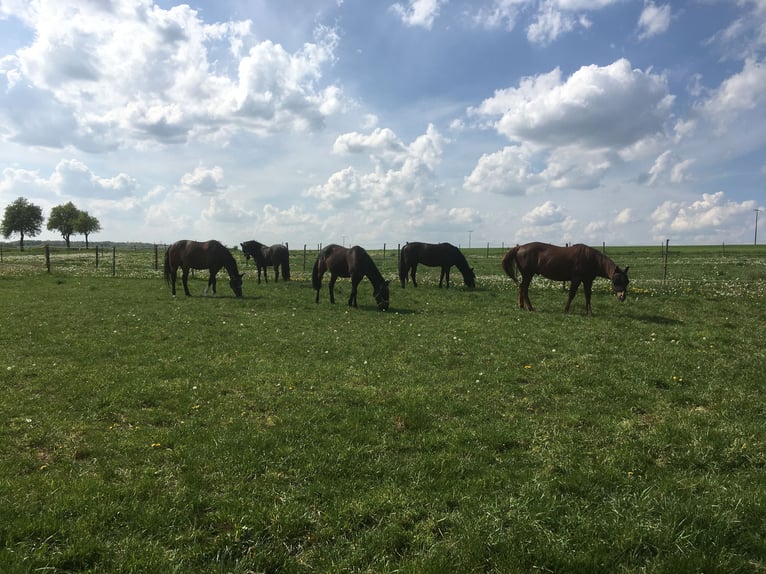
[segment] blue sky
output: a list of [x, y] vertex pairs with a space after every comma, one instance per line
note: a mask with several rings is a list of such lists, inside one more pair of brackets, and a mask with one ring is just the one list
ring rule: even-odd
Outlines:
[[[0, 210], [21, 195], [42, 207], [46, 217], [52, 207], [70, 201], [98, 218], [104, 229], [90, 240], [165, 242], [215, 238], [231, 246], [248, 239], [299, 246], [333, 242], [377, 247], [418, 240], [477, 246], [542, 241], [616, 245], [753, 243], [755, 209], [766, 209], [766, 0], [693, 0], [682, 2], [615, 0], [313, 0], [209, 0], [182, 4], [161, 0], [0, 0]], [[46, 230], [39, 238], [57, 238]]]

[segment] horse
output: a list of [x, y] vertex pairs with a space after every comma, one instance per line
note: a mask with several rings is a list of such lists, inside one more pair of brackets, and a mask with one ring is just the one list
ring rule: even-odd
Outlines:
[[209, 269], [210, 276], [204, 294], [207, 295], [210, 287], [216, 295], [216, 275], [223, 266], [228, 273], [230, 278], [229, 285], [237, 297], [242, 297], [242, 278], [244, 274], [239, 273], [236, 261], [228, 249], [215, 239], [204, 243], [187, 240], [180, 240], [168, 247], [164, 257], [164, 278], [171, 287], [173, 296], [176, 296], [176, 288], [177, 270], [181, 266], [183, 287], [186, 295], [191, 296], [188, 286], [189, 269]]
[[258, 283], [260, 284], [261, 278], [261, 271], [263, 270], [265, 280], [268, 284], [268, 267], [273, 265], [275, 274], [275, 281], [278, 281], [280, 268], [283, 280], [290, 281], [290, 275], [289, 252], [288, 248], [280, 244], [276, 244], [269, 246], [263, 244], [257, 241], [251, 240], [240, 244], [247, 261], [252, 256], [256, 264], [257, 270]]
[[431, 243], [411, 242], [402, 247], [399, 258], [399, 276], [402, 288], [404, 288], [408, 278], [408, 271], [411, 275], [413, 286], [417, 287], [416, 272], [418, 264], [435, 267], [441, 267], [439, 287], [440, 289], [446, 276], [446, 288], [450, 287], [450, 270], [453, 265], [457, 267], [462, 274], [466, 287], [475, 288], [475, 274], [473, 268], [470, 268], [462, 252], [455, 246], [449, 243], [429, 244]]
[[[504, 256], [501, 264], [504, 271], [519, 287], [519, 309], [533, 310], [529, 297], [528, 288], [535, 274], [539, 274], [554, 281], [571, 281], [567, 301], [563, 311], [567, 313], [581, 283], [584, 289], [587, 315], [592, 315], [591, 303], [592, 283], [596, 277], [603, 277], [611, 280], [613, 290], [619, 301], [624, 301], [627, 294], [629, 266], [622, 269], [612, 260], [601, 252], [586, 245], [578, 244], [567, 247], [563, 247], [537, 242], [533, 242], [511, 248]], [[516, 268], [521, 274], [522, 280], [520, 286], [516, 276]]]
[[373, 293], [379, 310], [386, 311], [389, 307], [389, 281], [385, 280], [372, 259], [365, 249], [359, 246], [347, 248], [334, 244], [330, 244], [321, 249], [312, 269], [312, 285], [316, 293], [316, 303], [319, 303], [319, 295], [323, 275], [326, 271], [330, 272], [329, 290], [331, 303], [335, 304], [334, 293], [334, 286], [338, 277], [350, 277], [352, 284], [351, 293], [348, 300], [348, 306], [357, 307], [357, 288], [362, 279], [366, 276], [370, 281], [373, 287]]

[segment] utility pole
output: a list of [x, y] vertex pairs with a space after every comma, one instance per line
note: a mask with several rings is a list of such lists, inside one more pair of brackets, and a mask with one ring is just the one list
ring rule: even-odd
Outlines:
[[758, 219], [758, 215], [760, 211], [760, 209], [754, 209], [755, 215], [755, 221], [754, 242], [754, 246], [758, 245], [757, 244], [757, 237]]
[[471, 235], [473, 232], [473, 230], [469, 230], [468, 233], [469, 237], [468, 246], [469, 250], [471, 247]]

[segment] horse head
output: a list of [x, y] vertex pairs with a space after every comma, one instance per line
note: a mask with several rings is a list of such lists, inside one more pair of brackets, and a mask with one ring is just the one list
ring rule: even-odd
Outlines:
[[241, 249], [242, 247], [242, 252], [246, 258], [246, 261], [250, 261], [249, 260], [251, 256], [250, 247], [247, 241], [244, 243], [240, 243]]
[[242, 297], [242, 288], [243, 280], [244, 273], [240, 274], [236, 274], [230, 278], [229, 284], [234, 293], [236, 297]]
[[376, 300], [378, 310], [384, 311], [388, 310], [389, 306], [389, 285], [390, 281], [386, 280], [378, 286], [378, 288], [374, 290], [374, 296]]
[[469, 270], [464, 276], [464, 281], [466, 285], [470, 288], [476, 288], [476, 276], [473, 268], [469, 268]]
[[624, 301], [627, 294], [627, 289], [629, 282], [628, 274], [629, 266], [623, 270], [618, 267], [616, 267], [611, 279], [612, 281], [612, 288], [619, 301]]

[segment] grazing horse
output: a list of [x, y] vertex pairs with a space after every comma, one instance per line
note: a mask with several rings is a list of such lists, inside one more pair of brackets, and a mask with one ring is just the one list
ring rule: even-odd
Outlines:
[[351, 293], [348, 300], [348, 306], [357, 307], [357, 288], [362, 279], [366, 276], [370, 281], [373, 287], [373, 293], [379, 310], [386, 311], [389, 307], [389, 281], [385, 280], [372, 259], [365, 249], [359, 246], [347, 248], [335, 244], [331, 244], [322, 248], [312, 269], [312, 285], [316, 292], [316, 303], [319, 303], [319, 295], [323, 275], [326, 271], [330, 272], [329, 290], [331, 303], [335, 304], [334, 293], [334, 286], [338, 277], [350, 277], [352, 284]]
[[418, 264], [435, 267], [441, 267], [439, 287], [440, 289], [446, 276], [446, 288], [450, 287], [450, 270], [453, 265], [458, 267], [463, 276], [465, 285], [471, 288], [475, 288], [475, 273], [469, 266], [462, 252], [454, 245], [447, 243], [434, 244], [417, 242], [406, 243], [401, 250], [399, 260], [399, 276], [402, 288], [404, 288], [408, 278], [408, 271], [411, 275], [413, 286], [417, 287], [416, 272]]
[[564, 310], [567, 314], [581, 282], [584, 288], [587, 315], [592, 315], [591, 304], [592, 283], [596, 277], [603, 277], [611, 280], [613, 290], [619, 300], [624, 302], [627, 292], [629, 266], [622, 270], [608, 257], [595, 249], [582, 244], [563, 247], [537, 242], [533, 242], [515, 247], [507, 252], [502, 259], [502, 269], [519, 286], [516, 276], [516, 268], [521, 273], [522, 279], [519, 289], [519, 308], [533, 311], [528, 292], [529, 286], [536, 273], [554, 281], [571, 281], [568, 297]]
[[166, 250], [164, 260], [164, 276], [167, 283], [171, 285], [172, 295], [176, 296], [176, 288], [177, 270], [181, 266], [183, 287], [186, 295], [191, 296], [188, 286], [188, 275], [190, 269], [209, 269], [210, 276], [204, 293], [206, 296], [211, 286], [215, 296], [216, 292], [216, 275], [223, 266], [228, 273], [230, 278], [229, 284], [237, 297], [242, 297], [242, 278], [244, 274], [239, 273], [236, 261], [227, 248], [217, 241], [213, 240], [202, 243], [188, 240], [182, 240], [173, 244]]
[[265, 280], [268, 284], [268, 267], [273, 265], [275, 274], [275, 281], [278, 281], [280, 268], [283, 280], [290, 281], [289, 249], [283, 245], [277, 244], [269, 246], [263, 244], [257, 241], [251, 240], [240, 244], [247, 261], [252, 256], [256, 264], [257, 270], [257, 280], [260, 285], [261, 278], [261, 271], [263, 270]]

